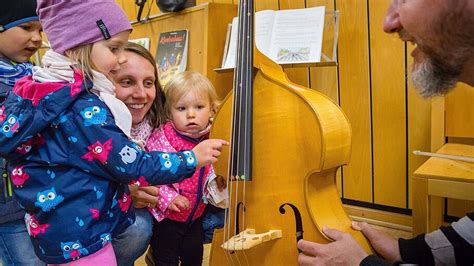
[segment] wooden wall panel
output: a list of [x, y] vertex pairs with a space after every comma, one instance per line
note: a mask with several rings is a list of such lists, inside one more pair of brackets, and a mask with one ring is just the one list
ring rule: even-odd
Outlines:
[[[309, 75], [310, 75], [310, 87], [319, 91], [325, 94], [331, 98], [334, 102], [339, 104], [339, 96], [338, 79], [337, 72], [338, 68], [333, 66], [327, 67], [311, 67]], [[326, 8], [326, 12], [335, 10], [335, 0], [306, 0], [306, 7], [325, 6]], [[323, 50], [327, 55], [332, 56], [332, 49], [334, 33], [328, 36], [324, 36], [323, 45]]]
[[[431, 144], [433, 140], [433, 135], [430, 139], [432, 125], [431, 116], [431, 112], [432, 100], [422, 98], [416, 90], [411, 80], [411, 71], [408, 71], [408, 83], [407, 81], [408, 88], [407, 92], [408, 106], [408, 117], [407, 115], [408, 123], [408, 148], [407, 152], [408, 156], [408, 189], [407, 194], [408, 200], [408, 204], [407, 208], [412, 208], [412, 200], [411, 193], [413, 172], [429, 158], [422, 156], [417, 156], [413, 154], [413, 150], [430, 151]], [[408, 47], [407, 52], [407, 62], [408, 70], [411, 70], [411, 66], [413, 62], [413, 58], [410, 55], [414, 48], [412, 44], [407, 44]]]
[[115, 0], [115, 2], [119, 4], [125, 12], [127, 15], [130, 21], [132, 21], [136, 20], [137, 14], [138, 9], [136, 9], [135, 1], [129, 0]]
[[265, 10], [265, 9], [278, 10], [279, 8], [279, 0], [256, 0], [255, 3], [255, 7], [256, 11]]
[[[370, 45], [370, 62], [371, 76], [373, 149], [374, 189], [374, 203], [405, 208], [406, 204], [406, 179], [400, 177], [406, 176], [407, 167], [406, 134], [406, 108], [405, 56], [405, 45], [397, 38], [384, 33], [382, 28], [384, 15], [391, 0], [370, 1], [369, 9]], [[387, 191], [387, 188], [399, 188], [394, 190]]]
[[336, 0], [336, 7], [342, 13], [341, 18], [339, 34], [339, 68], [340, 104], [347, 115], [350, 121], [352, 128], [352, 151], [351, 160], [348, 166], [343, 168], [343, 194], [344, 198], [368, 202], [372, 202], [372, 174], [371, 129], [371, 119], [369, 69], [368, 34], [368, 21], [367, 6], [365, 1], [354, 1]]

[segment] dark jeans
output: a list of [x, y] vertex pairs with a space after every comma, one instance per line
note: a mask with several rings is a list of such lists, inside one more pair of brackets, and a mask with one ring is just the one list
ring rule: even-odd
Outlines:
[[221, 228], [224, 226], [225, 214], [225, 209], [223, 209], [213, 206], [209, 204], [206, 208], [206, 209], [202, 217], [202, 221], [204, 233], [204, 243], [210, 243], [212, 242], [213, 234], [215, 229]]
[[22, 220], [6, 223], [0, 225], [0, 265], [7, 266], [12, 266], [23, 265], [34, 266], [38, 265], [41, 266], [46, 264], [38, 259], [35, 254], [31, 241], [26, 228], [24, 220]]
[[147, 250], [152, 233], [153, 221], [154, 219], [146, 208], [139, 208], [135, 210], [136, 216], [135, 223], [131, 225], [123, 232], [114, 238], [112, 242], [116, 257], [118, 266], [133, 266], [135, 261]]
[[153, 229], [153, 235], [150, 243], [152, 250], [153, 258], [155, 265], [178, 265], [180, 260], [182, 266], [198, 266], [202, 265], [203, 251], [203, 240], [204, 238], [202, 226], [202, 220], [200, 217], [190, 225], [183, 222], [177, 222], [172, 220], [166, 219], [160, 222], [156, 222]]

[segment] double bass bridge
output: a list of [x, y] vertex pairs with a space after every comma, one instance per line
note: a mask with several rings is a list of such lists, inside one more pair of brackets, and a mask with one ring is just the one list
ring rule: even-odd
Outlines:
[[255, 229], [247, 229], [234, 236], [221, 245], [222, 248], [229, 251], [233, 251], [248, 250], [263, 243], [282, 238], [282, 230], [269, 230], [268, 232], [257, 234], [255, 233]]

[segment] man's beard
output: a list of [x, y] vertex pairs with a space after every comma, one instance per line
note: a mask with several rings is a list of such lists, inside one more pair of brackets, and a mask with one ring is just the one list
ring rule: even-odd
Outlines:
[[432, 36], [427, 36], [423, 39], [416, 39], [403, 28], [399, 33], [401, 40], [416, 41], [418, 48], [423, 54], [423, 58], [418, 62], [414, 61], [412, 72], [412, 79], [415, 86], [423, 97], [429, 97], [446, 94], [453, 88], [459, 80], [469, 58], [473, 57], [474, 49], [474, 18], [465, 11], [467, 2], [458, 2], [448, 4], [438, 16], [438, 19], [431, 25], [432, 31]]
[[413, 64], [412, 75], [412, 80], [415, 86], [422, 97], [430, 97], [444, 95], [454, 88], [462, 71], [463, 66], [459, 64], [454, 65], [449, 65], [444, 61], [442, 61], [427, 55], [423, 62]]

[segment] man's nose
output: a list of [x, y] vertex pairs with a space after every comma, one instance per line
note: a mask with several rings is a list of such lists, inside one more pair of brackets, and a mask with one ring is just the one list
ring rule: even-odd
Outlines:
[[383, 30], [387, 33], [394, 33], [399, 31], [403, 28], [402, 27], [399, 17], [398, 10], [399, 0], [393, 0], [387, 11], [383, 24]]

